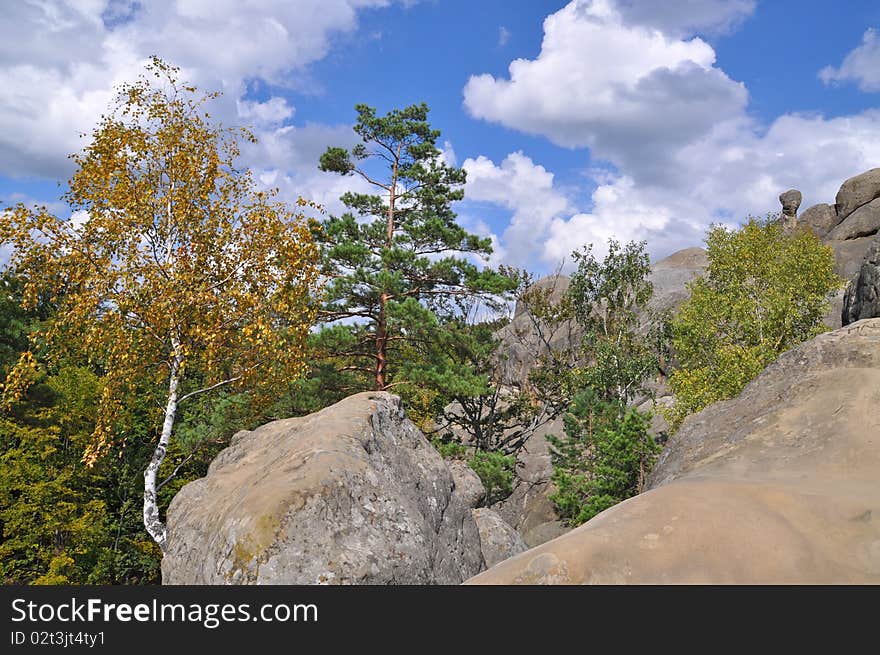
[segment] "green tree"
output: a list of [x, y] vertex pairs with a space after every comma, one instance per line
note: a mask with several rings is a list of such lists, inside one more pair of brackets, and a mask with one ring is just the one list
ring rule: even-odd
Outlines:
[[650, 280], [650, 261], [645, 242], [631, 242], [622, 247], [616, 240], [609, 240], [607, 256], [601, 262], [593, 255], [591, 246], [572, 254], [577, 264], [568, 292], [576, 321], [582, 333], [581, 357], [585, 365], [575, 369], [576, 387], [592, 389], [605, 401], [617, 404], [621, 416], [627, 404], [635, 398], [646, 393], [644, 385], [651, 374], [658, 371], [664, 350], [665, 317], [650, 312], [648, 304], [653, 295], [653, 286]]
[[144, 471], [143, 520], [148, 533], [163, 550], [167, 531], [159, 513], [157, 479], [170, 444], [179, 405], [221, 387], [260, 391], [297, 377], [304, 369], [304, 344], [312, 322], [318, 253], [305, 219], [274, 199], [274, 193], [258, 192], [249, 174], [235, 168], [239, 140], [253, 138], [245, 131], [223, 129], [211, 123], [204, 104], [218, 94], [199, 95], [194, 87], [178, 82], [176, 69], [154, 57], [148, 68], [160, 84], [144, 79], [121, 86], [115, 109], [100, 121], [84, 151], [72, 157], [77, 167], [65, 198], [73, 210], [89, 218], [79, 223], [19, 205], [0, 215], [0, 242], [14, 245], [10, 267], [25, 276], [24, 305], [29, 309], [46, 290], [59, 306], [46, 326], [31, 336], [31, 346], [8, 375], [3, 394], [7, 406], [20, 397], [43, 360], [50, 367], [71, 353], [81, 353], [100, 368], [100, 391], [95, 424], [84, 461], [92, 466], [126, 436], [123, 412], [143, 399], [144, 393], [162, 409], [152, 414], [158, 434], [153, 454]]
[[686, 417], [716, 401], [733, 397], [762, 370], [782, 353], [824, 331], [822, 318], [829, 308], [828, 297], [844, 283], [834, 272], [833, 252], [810, 232], [786, 235], [773, 215], [764, 220], [751, 217], [741, 229], [733, 230], [720, 226], [712, 227], [706, 239], [709, 263], [705, 275], [690, 284], [690, 297], [680, 309], [673, 323], [673, 349], [678, 365], [668, 381], [676, 399], [666, 416], [674, 428]]
[[652, 373], [658, 371], [665, 353], [666, 316], [654, 314], [648, 306], [654, 290], [649, 278], [650, 264], [645, 242], [631, 242], [624, 246], [612, 240], [602, 262], [595, 257], [590, 246], [573, 254], [578, 267], [569, 286], [568, 299], [582, 338], [580, 365], [572, 369], [569, 385], [574, 395], [570, 408], [564, 417], [564, 435], [548, 437], [553, 448], [554, 481], [558, 491], [551, 497], [562, 517], [574, 526], [583, 523], [599, 512], [641, 491], [659, 449], [647, 430], [647, 416], [629, 407], [635, 399], [652, 395], [646, 384]]
[[471, 257], [487, 257], [492, 252], [490, 240], [473, 235], [458, 225], [450, 203], [462, 199], [465, 171], [445, 163], [436, 144], [440, 132], [431, 128], [426, 104], [413, 105], [378, 117], [374, 108], [359, 103], [354, 130], [362, 141], [351, 150], [330, 146], [320, 159], [320, 170], [359, 176], [375, 189], [375, 194], [347, 192], [340, 198], [349, 211], [341, 216], [327, 218], [317, 236], [323, 247], [323, 273], [329, 278], [320, 319], [327, 324], [346, 321], [346, 339], [336, 332], [334, 348], [324, 354], [341, 361], [341, 370], [358, 373], [363, 389], [383, 390], [403, 381], [394, 366], [403, 345], [425, 336], [426, 330], [419, 327], [441, 324], [448, 318], [462, 312], [462, 304], [479, 297], [490, 307], [517, 285], [514, 279], [472, 263]]
[[590, 389], [577, 395], [564, 419], [566, 439], [550, 439], [555, 448], [553, 480], [558, 490], [550, 497], [561, 517], [570, 525], [580, 525], [606, 509], [642, 491], [646, 475], [661, 449], [647, 431], [647, 416], [628, 407], [621, 416], [619, 404], [602, 399]]

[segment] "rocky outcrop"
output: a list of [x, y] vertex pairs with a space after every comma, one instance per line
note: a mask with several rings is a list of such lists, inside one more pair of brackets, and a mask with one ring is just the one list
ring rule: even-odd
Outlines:
[[858, 273], [851, 281], [846, 290], [843, 306], [841, 319], [844, 326], [862, 319], [880, 317], [880, 235], [874, 241], [866, 256]]
[[880, 168], [874, 168], [844, 181], [836, 195], [835, 208], [838, 222], [843, 221], [858, 208], [867, 204], [880, 196]]
[[880, 391], [880, 319], [871, 319], [819, 336], [786, 353], [751, 382], [737, 398], [717, 403], [688, 418], [664, 451], [649, 480], [649, 490], [603, 512], [578, 529], [502, 563], [468, 581], [473, 584], [680, 583], [745, 584], [880, 583]]
[[473, 510], [473, 515], [479, 531], [482, 554], [488, 568], [493, 566], [511, 557], [527, 550], [527, 546], [520, 535], [493, 510], [488, 508], [478, 508]]
[[479, 532], [471, 512], [472, 490], [459, 491], [445, 462], [417, 428], [405, 418], [398, 398], [386, 393], [360, 393], [309, 416], [272, 422], [249, 433], [241, 433], [212, 463], [206, 477], [186, 485], [174, 498], [168, 510], [168, 548], [162, 563], [163, 584], [455, 584], [483, 569]]
[[797, 220], [797, 230], [810, 230], [820, 238], [824, 238], [838, 223], [836, 211], [833, 206], [824, 203], [812, 206], [803, 212]]
[[784, 192], [779, 196], [779, 200], [783, 208], [781, 219], [783, 226], [787, 229], [791, 229], [795, 227], [797, 223], [797, 211], [802, 201], [802, 195], [800, 191], [793, 189]]
[[553, 470], [550, 446], [547, 440], [547, 434], [561, 436], [563, 432], [562, 419], [555, 419], [538, 428], [517, 453], [516, 477], [511, 495], [491, 506], [506, 522], [518, 530], [527, 545], [534, 546], [560, 535], [567, 531], [556, 513], [554, 504], [549, 497], [557, 490], [551, 479]]
[[828, 240], [842, 240], [855, 239], [876, 234], [880, 229], [880, 197], [856, 209], [839, 224], [831, 230], [827, 236]]
[[461, 497], [463, 501], [468, 507], [473, 508], [478, 507], [486, 497], [486, 491], [484, 485], [477, 474], [462, 460], [448, 460], [447, 464], [452, 475], [456, 491]]
[[[498, 331], [495, 335], [501, 342], [498, 366], [502, 384], [509, 386], [520, 386], [540, 357], [549, 353], [549, 347], [557, 351], [577, 345], [580, 339], [580, 333], [575, 322], [569, 320], [558, 326], [543, 329], [543, 334], [539, 334], [525, 305], [517, 301], [511, 322]], [[530, 287], [531, 291], [541, 295], [550, 303], [558, 303], [567, 291], [570, 284], [570, 278], [559, 273], [538, 280]]]

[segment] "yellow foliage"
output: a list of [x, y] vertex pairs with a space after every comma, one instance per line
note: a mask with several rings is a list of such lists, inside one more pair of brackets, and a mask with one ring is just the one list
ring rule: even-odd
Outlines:
[[[275, 191], [257, 191], [250, 173], [235, 169], [239, 140], [254, 140], [247, 130], [223, 128], [210, 124], [202, 106], [218, 94], [196, 95], [196, 88], [179, 83], [176, 70], [155, 57], [148, 69], [160, 80], [156, 86], [146, 78], [120, 87], [114, 111], [100, 121], [84, 151], [71, 157], [77, 166], [65, 197], [72, 210], [89, 218], [78, 222], [56, 218], [45, 207], [32, 209], [19, 205], [0, 215], [0, 242], [13, 245], [11, 265], [25, 279], [24, 302], [31, 307], [46, 292], [57, 299], [61, 306], [52, 322], [32, 338], [49, 363], [66, 351], [81, 351], [104, 370], [97, 424], [84, 460], [93, 464], [114, 441], [120, 411], [138, 381], [166, 384], [173, 361], [184, 374], [198, 371], [205, 386], [231, 380], [243, 388], [270, 387], [297, 377], [304, 369], [305, 340], [315, 316], [314, 296], [318, 290], [318, 250], [303, 209], [315, 205], [299, 198], [296, 212], [277, 200]], [[32, 353], [25, 353], [3, 386], [3, 402], [11, 402], [25, 390], [35, 365]]]

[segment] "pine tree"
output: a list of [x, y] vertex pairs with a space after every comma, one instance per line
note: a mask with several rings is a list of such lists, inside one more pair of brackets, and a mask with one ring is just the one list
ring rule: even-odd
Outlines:
[[464, 170], [446, 164], [436, 144], [440, 132], [432, 129], [427, 119], [429, 108], [423, 103], [377, 116], [375, 109], [363, 104], [355, 105], [358, 116], [354, 129], [362, 141], [351, 150], [330, 146], [320, 159], [320, 170], [359, 176], [375, 189], [375, 194], [349, 192], [340, 197], [348, 212], [325, 220], [316, 238], [323, 244], [323, 270], [328, 279], [325, 304], [319, 318], [328, 325], [344, 321], [344, 334], [336, 331], [326, 355], [337, 359], [339, 370], [357, 373], [363, 389], [384, 390], [403, 380], [395, 379], [395, 357], [405, 343], [426, 338], [422, 326], [437, 325], [462, 312], [464, 304], [479, 298], [491, 306], [515, 288], [516, 282], [504, 274], [478, 266], [472, 259], [488, 257], [492, 251], [490, 239], [471, 234], [458, 224], [450, 204], [463, 198]]

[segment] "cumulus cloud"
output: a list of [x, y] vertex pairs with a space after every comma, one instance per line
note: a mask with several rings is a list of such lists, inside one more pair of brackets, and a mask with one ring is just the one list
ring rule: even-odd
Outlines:
[[876, 29], [868, 29], [863, 36], [862, 43], [850, 52], [839, 67], [827, 66], [819, 72], [820, 79], [826, 84], [849, 81], [854, 81], [863, 92], [880, 92], [880, 36]]
[[662, 181], [668, 167], [667, 154], [709, 132], [717, 122], [742, 113], [749, 98], [744, 86], [730, 79], [715, 63], [715, 51], [700, 38], [682, 40], [645, 26], [625, 23], [622, 12], [609, 0], [576, 0], [545, 19], [541, 52], [535, 60], [517, 59], [510, 64], [508, 79], [485, 74], [471, 77], [464, 88], [464, 104], [471, 115], [533, 134], [543, 135], [558, 145], [569, 147], [589, 147], [595, 157], [612, 161], [631, 172], [639, 183]]
[[756, 5], [756, 0], [664, 0], [660, 3], [656, 0], [619, 0], [617, 6], [624, 20], [628, 23], [648, 26], [658, 29], [668, 35], [681, 37], [696, 33], [721, 33], [730, 31], [753, 13]]
[[541, 253], [534, 251], [553, 219], [571, 209], [570, 201], [554, 185], [554, 175], [522, 153], [516, 152], [508, 155], [498, 166], [485, 156], [465, 159], [462, 166], [467, 173], [465, 196], [468, 200], [497, 204], [511, 211], [513, 215], [499, 243], [499, 251], [503, 250], [506, 263], [522, 267], [534, 261], [535, 256]]
[[293, 110], [282, 98], [269, 98], [261, 102], [246, 100], [248, 83], [257, 80], [270, 85], [289, 85], [301, 82], [307, 66], [325, 56], [335, 35], [355, 30], [359, 10], [389, 5], [394, 0], [299, 0], [292, 2], [221, 0], [112, 0], [70, 0], [54, 2], [8, 2], [0, 27], [0, 84], [5, 91], [0, 97], [0, 174], [16, 176], [64, 177], [71, 171], [66, 155], [82, 147], [77, 134], [89, 132], [102, 112], [108, 109], [114, 87], [139, 75], [149, 55], [156, 53], [183, 69], [183, 76], [203, 88], [224, 90], [225, 95], [215, 112], [225, 121], [242, 122], [260, 128], [291, 118]]
[[[589, 147], [593, 160], [608, 160], [611, 171], [592, 175], [595, 188], [589, 203], [575, 207], [553, 183], [553, 174], [517, 152], [521, 171], [534, 171], [542, 197], [564, 200], [541, 208], [517, 190], [513, 175], [504, 175], [505, 166], [478, 160], [474, 193], [490, 180], [496, 183], [493, 194], [482, 192], [485, 199], [512, 211], [511, 227], [501, 235], [502, 246], [515, 258], [534, 251], [548, 270], [584, 244], [594, 243], [600, 253], [606, 239], [646, 239], [655, 258], [682, 247], [699, 244], [709, 223], [740, 224], [746, 217], [779, 210], [778, 194], [788, 188], [798, 188], [804, 193], [804, 208], [819, 202], [832, 202], [840, 182], [880, 161], [880, 110], [867, 110], [855, 115], [830, 118], [821, 115], [785, 114], [765, 125], [747, 113], [748, 91], [716, 66], [714, 49], [701, 39], [680, 36], [691, 29], [727, 26], [751, 13], [755, 3], [677, 2], [665, 3], [600, 0], [575, 0], [545, 20], [542, 48], [536, 59], [512, 61], [507, 79], [483, 75], [472, 77], [464, 88], [465, 107], [474, 115], [572, 148]], [[865, 60], [876, 40], [873, 32], [866, 36], [858, 62]], [[854, 76], [868, 66], [843, 64], [840, 75]], [[696, 10], [686, 22], [684, 4]], [[667, 24], [657, 18], [661, 3]], [[507, 191], [496, 188], [502, 180], [509, 185]]]

